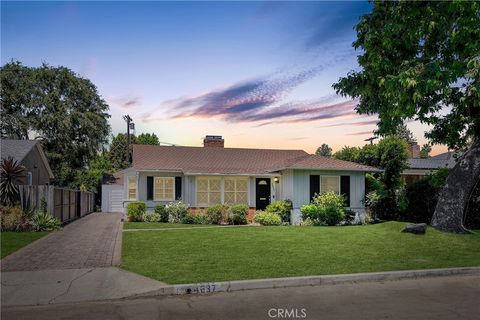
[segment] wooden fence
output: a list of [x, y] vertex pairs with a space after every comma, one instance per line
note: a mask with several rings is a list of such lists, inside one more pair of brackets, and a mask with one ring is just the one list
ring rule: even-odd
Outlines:
[[28, 206], [35, 210], [41, 210], [42, 206], [46, 206], [46, 210], [51, 214], [57, 218], [63, 223], [69, 222], [93, 212], [95, 209], [95, 195], [90, 192], [81, 191], [62, 188], [46, 185], [21, 185], [19, 188], [22, 206]]

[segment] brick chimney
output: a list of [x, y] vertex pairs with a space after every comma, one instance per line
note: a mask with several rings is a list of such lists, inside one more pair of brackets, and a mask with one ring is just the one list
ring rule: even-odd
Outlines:
[[224, 146], [224, 140], [222, 136], [207, 135], [204, 139], [203, 141], [204, 147], [212, 147], [223, 148]]
[[414, 143], [410, 143], [408, 147], [409, 157], [412, 158], [420, 158], [420, 146], [416, 143], [418, 142], [412, 142]]

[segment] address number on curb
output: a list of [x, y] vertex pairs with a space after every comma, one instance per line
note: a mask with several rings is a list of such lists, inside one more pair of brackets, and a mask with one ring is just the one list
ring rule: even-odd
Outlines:
[[207, 283], [205, 284], [200, 284], [198, 285], [185, 287], [179, 288], [181, 292], [189, 294], [190, 293], [197, 294], [212, 293], [216, 292], [219, 288], [219, 285], [218, 285], [214, 283]]

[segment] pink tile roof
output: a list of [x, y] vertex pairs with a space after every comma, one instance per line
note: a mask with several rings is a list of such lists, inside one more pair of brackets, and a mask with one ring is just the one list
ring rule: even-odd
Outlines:
[[133, 145], [133, 168], [139, 170], [154, 170], [180, 172], [188, 174], [265, 174], [284, 169], [311, 169], [373, 171], [378, 169], [345, 161], [311, 155], [302, 150], [249, 149], [241, 148], [186, 147], [171, 146]]

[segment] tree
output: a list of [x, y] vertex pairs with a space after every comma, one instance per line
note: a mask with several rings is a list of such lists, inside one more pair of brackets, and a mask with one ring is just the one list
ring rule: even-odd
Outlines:
[[327, 144], [323, 144], [319, 147], [318, 147], [315, 153], [317, 155], [327, 157], [331, 157], [332, 155], [332, 148], [330, 148]]
[[348, 161], [357, 162], [358, 155], [359, 151], [359, 148], [355, 147], [343, 146], [342, 150], [338, 151], [333, 154], [333, 157], [340, 160]]
[[429, 155], [432, 149], [432, 147], [428, 144], [424, 144], [421, 149], [420, 152], [420, 158], [428, 158], [431, 156]]
[[378, 145], [376, 144], [366, 144], [360, 149], [359, 150], [357, 155], [356, 162], [366, 165], [376, 167], [380, 166]]
[[108, 121], [108, 106], [98, 93], [97, 88], [87, 79], [82, 78], [66, 67], [52, 67], [46, 64], [34, 68], [25, 66], [18, 62], [10, 62], [0, 68], [1, 92], [1, 106], [2, 120], [0, 126], [1, 136], [19, 139], [27, 139], [36, 138], [40, 139], [55, 176], [55, 185], [66, 186], [72, 182], [77, 170], [82, 170], [88, 167], [89, 160], [95, 157], [101, 145], [106, 142], [110, 128]]
[[[130, 162], [127, 156], [127, 135], [123, 133], [120, 133], [113, 137], [109, 147], [109, 157], [111, 164], [113, 170], [115, 171], [122, 170], [130, 166]], [[133, 135], [130, 142], [135, 143], [135, 138]]]
[[409, 120], [418, 120], [433, 127], [426, 135], [433, 143], [447, 144], [450, 150], [468, 146], [468, 150], [457, 164], [450, 172], [439, 198], [431, 224], [439, 230], [455, 232], [466, 232], [463, 223], [464, 213], [471, 193], [480, 176], [480, 3], [455, 1], [451, 2], [397, 2], [374, 2], [373, 11], [363, 16], [356, 26], [357, 38], [353, 44], [354, 48], [362, 50], [357, 60], [361, 68], [357, 71], [353, 71], [333, 85], [337, 93], [360, 100], [356, 109], [359, 114], [378, 114], [380, 120], [377, 133], [383, 135], [394, 132], [398, 126]]
[[160, 143], [158, 138], [155, 133], [149, 134], [151, 133], [143, 133], [134, 139], [136, 144], [149, 145], [159, 145]]
[[416, 143], [416, 139], [414, 138], [413, 134], [408, 128], [405, 124], [400, 124], [396, 129], [396, 130], [395, 134], [400, 138], [404, 140], [409, 144]]

